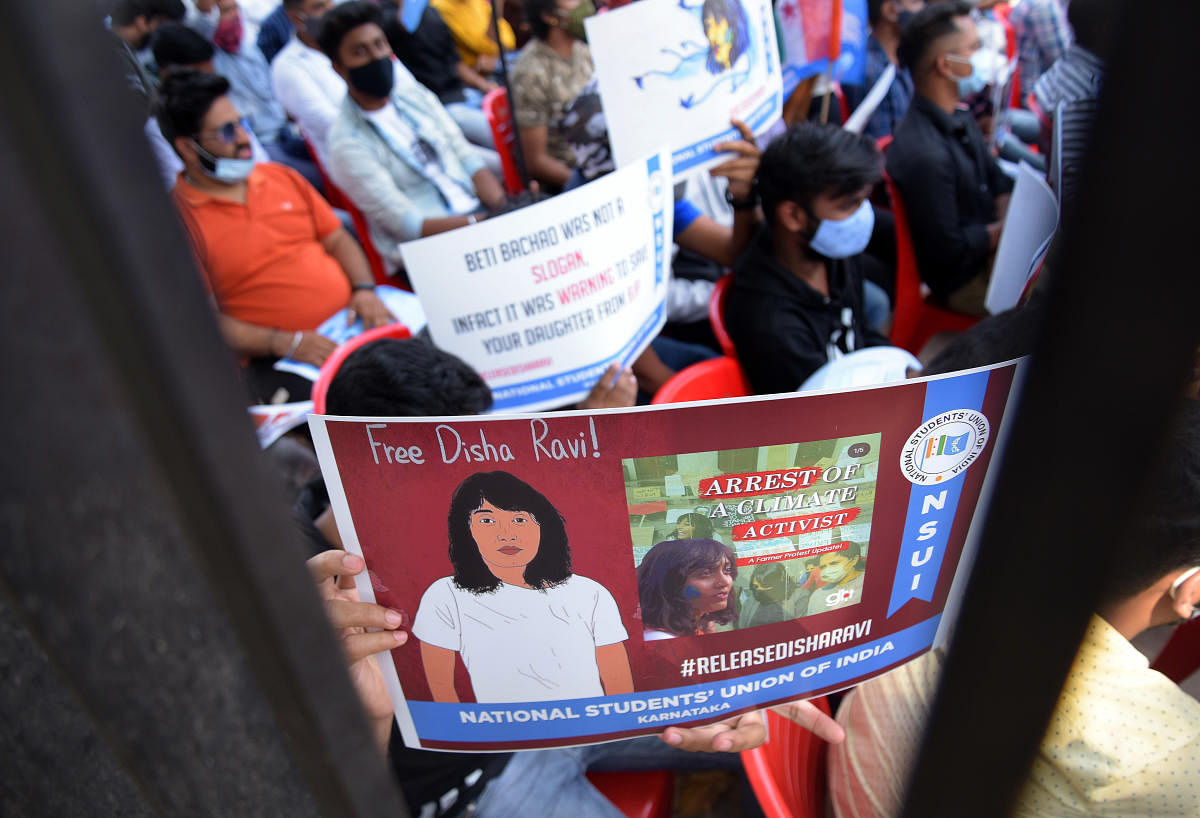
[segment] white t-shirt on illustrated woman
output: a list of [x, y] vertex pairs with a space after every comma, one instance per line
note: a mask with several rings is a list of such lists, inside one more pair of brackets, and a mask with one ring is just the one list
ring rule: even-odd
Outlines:
[[618, 643], [628, 638], [616, 603], [610, 592], [594, 580], [574, 574], [561, 584], [545, 590], [528, 589], [504, 583], [494, 592], [477, 594], [457, 587], [450, 576], [435, 580], [423, 594], [411, 632], [423, 642], [460, 653], [470, 676], [477, 702], [516, 702], [570, 699], [604, 695], [595, 655], [597, 647]]

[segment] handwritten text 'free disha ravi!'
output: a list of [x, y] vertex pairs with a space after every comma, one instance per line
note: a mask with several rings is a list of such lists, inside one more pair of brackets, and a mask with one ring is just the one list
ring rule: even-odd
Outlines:
[[[509, 462], [517, 459], [510, 446], [505, 442], [498, 446], [489, 442], [482, 426], [465, 432], [443, 422], [435, 427], [440, 462], [446, 464], [458, 462]], [[593, 418], [587, 418], [588, 432], [576, 431], [561, 437], [552, 436], [549, 423], [540, 417], [529, 420], [531, 450], [536, 460], [563, 460], [601, 456]], [[376, 465], [424, 465], [429, 457], [421, 446], [402, 441], [392, 435], [406, 428], [404, 424], [365, 423], [366, 440]]]

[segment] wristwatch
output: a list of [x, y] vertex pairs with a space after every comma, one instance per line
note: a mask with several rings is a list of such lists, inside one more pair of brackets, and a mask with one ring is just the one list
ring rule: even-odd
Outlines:
[[369, 290], [374, 291], [375, 286], [375, 282], [369, 283], [362, 282], [364, 283], [356, 283], [352, 285], [352, 291], [354, 292], [362, 290]]
[[746, 199], [735, 199], [727, 187], [725, 191], [725, 199], [734, 211], [745, 211], [756, 207], [759, 202], [756, 189], [752, 189], [751, 193]]

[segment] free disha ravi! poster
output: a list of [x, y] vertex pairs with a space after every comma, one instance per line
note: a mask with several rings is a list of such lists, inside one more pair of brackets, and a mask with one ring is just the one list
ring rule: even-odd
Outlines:
[[380, 658], [403, 737], [409, 746], [449, 750], [527, 749], [603, 741], [659, 732], [668, 725], [699, 725], [759, 707], [845, 688], [920, 655], [935, 644], [1013, 387], [1016, 363], [960, 374], [852, 391], [601, 412], [431, 419], [311, 417], [310, 422], [343, 543], [365, 558], [369, 571], [358, 578], [361, 597], [404, 611], [413, 625], [409, 642]]

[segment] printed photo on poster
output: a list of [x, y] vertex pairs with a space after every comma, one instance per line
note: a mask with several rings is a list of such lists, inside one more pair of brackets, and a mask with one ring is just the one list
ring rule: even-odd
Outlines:
[[655, 640], [774, 624], [859, 604], [865, 579], [878, 458], [878, 434], [845, 439], [625, 460], [624, 464], [633, 556], [637, 568], [644, 639]]

